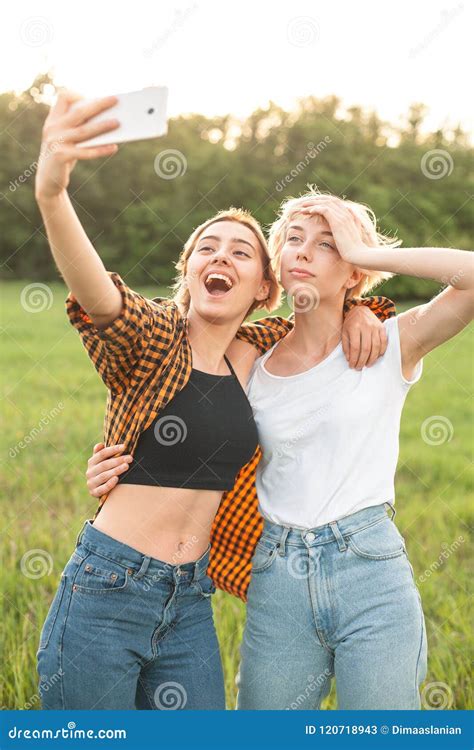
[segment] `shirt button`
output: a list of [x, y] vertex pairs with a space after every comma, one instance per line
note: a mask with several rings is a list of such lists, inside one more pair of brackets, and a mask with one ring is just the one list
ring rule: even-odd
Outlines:
[[313, 532], [309, 531], [311, 532], [306, 533], [305, 537], [306, 541], [310, 543], [314, 541], [316, 537], [316, 536]]

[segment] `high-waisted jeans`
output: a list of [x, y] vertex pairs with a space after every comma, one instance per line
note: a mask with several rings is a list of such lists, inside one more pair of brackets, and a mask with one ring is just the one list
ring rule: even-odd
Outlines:
[[58, 589], [42, 629], [38, 654], [38, 668], [43, 709], [151, 709], [155, 710], [192, 709], [225, 709], [223, 676], [210, 599], [215, 588], [207, 573], [209, 549], [195, 562], [172, 565], [144, 555], [98, 530], [88, 521], [79, 536], [77, 546], [63, 572]]
[[338, 708], [355, 710], [374, 709], [420, 709], [419, 686], [426, 676], [427, 648], [426, 633], [421, 601], [403, 538], [382, 504], [359, 511], [333, 523], [305, 531], [266, 522], [252, 561], [252, 577], [248, 593], [247, 618], [241, 650], [240, 683], [238, 701], [238, 709], [317, 709], [329, 691], [332, 677], [335, 676]]

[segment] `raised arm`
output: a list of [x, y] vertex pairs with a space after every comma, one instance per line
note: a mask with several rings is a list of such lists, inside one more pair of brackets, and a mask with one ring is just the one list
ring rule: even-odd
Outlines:
[[78, 218], [67, 192], [71, 173], [78, 159], [86, 160], [113, 155], [118, 146], [79, 147], [79, 143], [89, 138], [115, 129], [119, 123], [112, 119], [99, 124], [87, 123], [91, 117], [111, 107], [117, 101], [116, 97], [109, 97], [71, 109], [71, 105], [82, 97], [69, 91], [64, 91], [59, 94], [57, 102], [51, 109], [43, 127], [41, 148], [35, 186], [35, 195], [45, 226], [51, 250], [58, 268], [68, 287], [98, 328], [104, 328], [120, 315], [122, 307], [122, 297], [106, 270], [103, 263], [86, 234]]
[[461, 331], [474, 318], [474, 252], [445, 248], [405, 248], [369, 247], [362, 242], [357, 221], [349, 208], [328, 201], [324, 204], [315, 202], [310, 211], [324, 216], [329, 223], [340, 255], [347, 261], [362, 269], [387, 271], [393, 273], [409, 274], [416, 277], [432, 279], [448, 286], [428, 303], [413, 308], [399, 315], [400, 342], [404, 375], [409, 378], [417, 362], [426, 354]]

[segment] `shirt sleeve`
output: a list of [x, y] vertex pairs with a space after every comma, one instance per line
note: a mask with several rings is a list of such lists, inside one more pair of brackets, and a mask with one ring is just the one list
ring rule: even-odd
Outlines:
[[236, 334], [236, 338], [245, 341], [253, 346], [262, 354], [269, 350], [273, 345], [289, 332], [294, 324], [290, 317], [288, 320], [278, 316], [269, 316], [253, 322], [245, 322], [239, 329]]
[[97, 328], [71, 292], [66, 299], [66, 311], [70, 322], [78, 332], [83, 345], [100, 376], [108, 388], [118, 390], [128, 383], [133, 372], [141, 363], [145, 355], [148, 365], [155, 367], [159, 365], [173, 344], [179, 324], [179, 315], [176, 306], [151, 300], [130, 289], [117, 272], [108, 272], [110, 277], [122, 295], [123, 306], [120, 315], [102, 330]]
[[371, 297], [357, 298], [352, 298], [345, 301], [344, 308], [344, 314], [347, 314], [354, 306], [361, 305], [368, 306], [371, 311], [377, 316], [379, 320], [383, 322], [388, 319], [396, 316], [396, 308], [394, 302], [388, 298], [381, 296], [369, 296]]
[[390, 364], [393, 377], [397, 385], [407, 392], [410, 387], [419, 381], [422, 375], [423, 369], [423, 357], [418, 361], [411, 379], [405, 378], [402, 371], [402, 361], [400, 337], [400, 333], [398, 319], [398, 315], [394, 318], [389, 320], [384, 324], [387, 333], [388, 341], [388, 347], [383, 359], [386, 359]]
[[[239, 329], [236, 335], [237, 339], [243, 340], [253, 345], [262, 355], [267, 351], [294, 327], [294, 316], [292, 312], [288, 319], [278, 316], [270, 316], [251, 322], [244, 323]], [[344, 315], [354, 306], [361, 305], [368, 306], [382, 322], [397, 315], [395, 305], [390, 299], [380, 296], [372, 296], [364, 298], [352, 298], [345, 301], [344, 308]]]

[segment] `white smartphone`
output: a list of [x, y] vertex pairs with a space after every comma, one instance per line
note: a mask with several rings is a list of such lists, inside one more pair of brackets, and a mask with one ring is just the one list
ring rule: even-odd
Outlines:
[[[111, 131], [78, 143], [77, 146], [84, 147], [113, 144], [154, 138], [166, 134], [167, 128], [166, 110], [168, 91], [167, 87], [149, 87], [139, 90], [116, 95], [119, 101], [114, 106], [91, 118], [86, 122], [90, 123], [115, 118], [120, 122], [119, 127]], [[73, 104], [72, 108], [94, 100], [95, 99], [81, 99]]]

